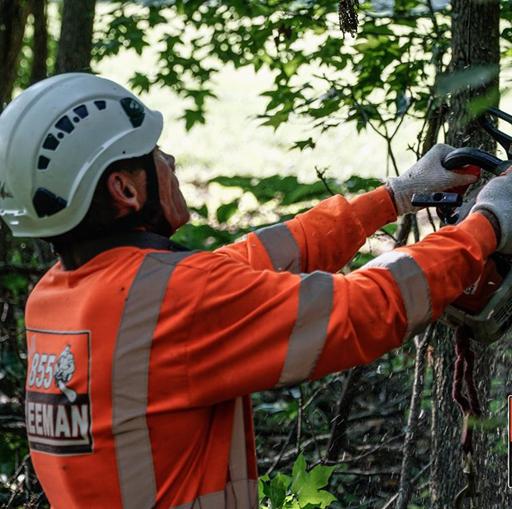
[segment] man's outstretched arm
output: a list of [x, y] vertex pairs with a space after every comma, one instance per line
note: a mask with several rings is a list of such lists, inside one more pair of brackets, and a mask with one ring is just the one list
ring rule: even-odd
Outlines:
[[[257, 391], [296, 383], [369, 362], [398, 346], [407, 338], [440, 315], [444, 308], [480, 275], [485, 259], [496, 249], [496, 235], [489, 221], [481, 213], [474, 213], [460, 225], [445, 228], [413, 246], [396, 250], [376, 259], [373, 263], [347, 276], [316, 271], [310, 274], [295, 275], [287, 272], [259, 271], [226, 257], [205, 253], [189, 259], [191, 265], [208, 272], [193, 315], [197, 318], [187, 327], [189, 340], [185, 344], [190, 405], [205, 405]], [[184, 268], [183, 281], [190, 277]]]
[[477, 177], [459, 174], [445, 170], [442, 165], [443, 158], [454, 149], [448, 145], [436, 145], [429, 153], [401, 176], [389, 180], [387, 185], [359, 196], [350, 201], [338, 195], [325, 200], [307, 212], [299, 215], [292, 220], [250, 233], [244, 241], [221, 248], [217, 252], [235, 259], [259, 270], [268, 269], [280, 272], [307, 273], [318, 270], [334, 273], [344, 266], [364, 243], [366, 239], [384, 225], [395, 220], [398, 214], [413, 211], [409, 200], [414, 192], [433, 192], [468, 184], [475, 181]]
[[281, 272], [286, 271], [294, 273], [309, 272], [316, 270], [323, 270], [329, 272], [337, 272], [350, 260], [370, 235], [386, 224], [396, 220], [396, 211], [388, 189], [383, 186], [376, 190], [363, 194], [350, 201], [339, 195], [327, 199], [303, 214], [299, 214], [294, 219], [249, 233], [244, 241], [221, 248], [217, 252], [231, 257], [239, 261], [247, 263], [257, 270], [269, 269]]

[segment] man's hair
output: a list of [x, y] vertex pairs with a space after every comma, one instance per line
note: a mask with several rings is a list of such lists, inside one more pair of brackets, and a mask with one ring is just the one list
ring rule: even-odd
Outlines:
[[97, 185], [89, 208], [85, 216], [79, 224], [68, 232], [57, 236], [49, 237], [42, 239], [52, 244], [56, 252], [60, 254], [70, 247], [80, 242], [105, 236], [115, 232], [119, 233], [133, 229], [137, 222], [134, 214], [121, 218], [117, 217], [117, 211], [108, 188], [107, 182], [110, 175], [115, 172], [122, 171], [133, 173], [144, 169], [147, 176], [153, 167], [153, 150], [151, 152], [142, 156], [115, 161], [109, 165], [103, 173]]

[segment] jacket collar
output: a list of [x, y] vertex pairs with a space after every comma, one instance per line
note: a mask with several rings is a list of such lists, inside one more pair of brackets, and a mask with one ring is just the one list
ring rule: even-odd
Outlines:
[[86, 241], [79, 243], [59, 254], [59, 257], [64, 270], [75, 270], [86, 263], [99, 254], [114, 248], [128, 246], [133, 246], [142, 249], [150, 249], [174, 251], [188, 251], [188, 249], [174, 242], [163, 236], [151, 232], [133, 231], [103, 237]]

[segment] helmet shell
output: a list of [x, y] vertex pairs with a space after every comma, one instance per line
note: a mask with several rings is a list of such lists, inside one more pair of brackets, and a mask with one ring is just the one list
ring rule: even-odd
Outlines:
[[9, 104], [0, 117], [0, 215], [11, 229], [14, 236], [41, 237], [55, 236], [69, 231], [81, 222], [89, 208], [98, 180], [109, 164], [117, 160], [140, 156], [149, 152], [154, 148], [162, 131], [163, 121], [161, 113], [148, 109], [130, 91], [110, 80], [86, 73], [67, 73], [46, 79], [28, 88]]

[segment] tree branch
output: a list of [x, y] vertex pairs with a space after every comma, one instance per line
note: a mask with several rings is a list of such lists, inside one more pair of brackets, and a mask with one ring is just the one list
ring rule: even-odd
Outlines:
[[411, 496], [412, 486], [411, 472], [416, 440], [417, 439], [421, 400], [423, 393], [424, 386], [425, 364], [426, 354], [434, 328], [431, 324], [424, 333], [416, 348], [415, 368], [413, 388], [411, 398], [409, 417], [405, 436], [398, 499], [396, 509], [407, 509], [408, 504]]

